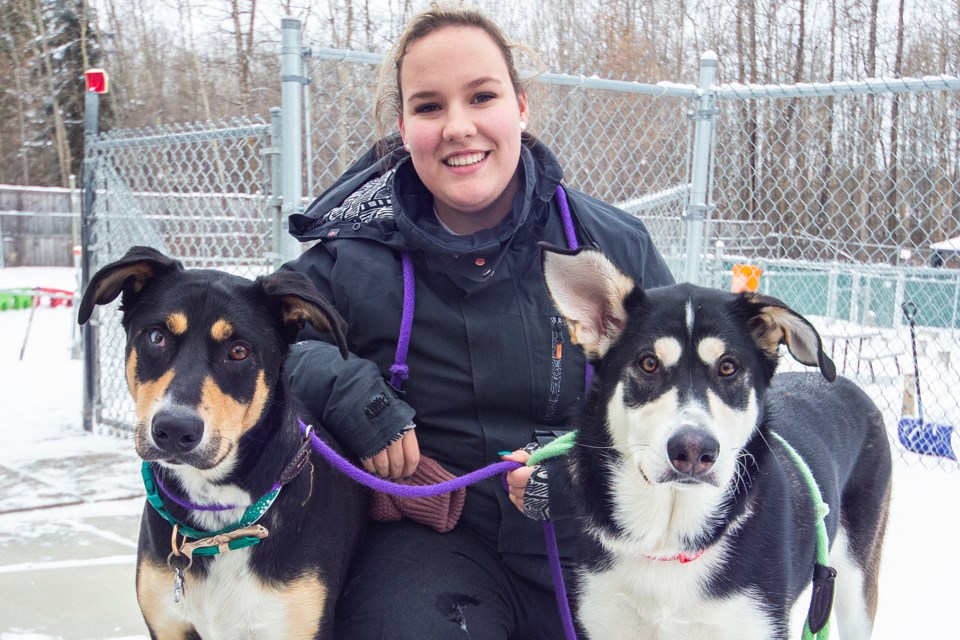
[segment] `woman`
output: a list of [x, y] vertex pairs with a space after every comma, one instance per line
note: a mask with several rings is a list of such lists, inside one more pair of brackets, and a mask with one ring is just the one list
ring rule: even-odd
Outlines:
[[[393, 111], [401, 134], [370, 151], [300, 216], [291, 217], [292, 233], [302, 240], [322, 240], [287, 267], [307, 273], [347, 320], [352, 356], [344, 362], [326, 342], [308, 339], [295, 347], [287, 365], [293, 393], [369, 471], [397, 480], [415, 474], [422, 455], [457, 477], [498, 460], [499, 454], [523, 448], [538, 432], [562, 427], [561, 418], [582, 399], [585, 371], [584, 355], [573, 347], [543, 284], [537, 241], [567, 246], [559, 200], [567, 200], [577, 243], [597, 246], [646, 287], [670, 284], [673, 280], [639, 220], [570, 188], [558, 193], [563, 171], [551, 152], [524, 131], [529, 114], [528, 100], [514, 65], [511, 47], [495, 23], [471, 9], [435, 7], [414, 17], [386, 63], [377, 112]], [[510, 496], [496, 478], [470, 487], [458, 524], [446, 534], [409, 520], [372, 524], [351, 581], [340, 601], [335, 624], [337, 638], [411, 640], [470, 637], [484, 640], [562, 637], [541, 528], [519, 510], [544, 515], [544, 505], [522, 499], [528, 482], [544, 482], [542, 470], [521, 469], [510, 474]], [[562, 550], [572, 531], [561, 491], [553, 487], [549, 502]], [[405, 259], [409, 260], [407, 285], [403, 277]]]

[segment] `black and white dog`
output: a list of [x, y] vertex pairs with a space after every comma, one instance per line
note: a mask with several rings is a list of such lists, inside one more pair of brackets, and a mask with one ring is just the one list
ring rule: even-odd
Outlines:
[[[544, 247], [543, 265], [547, 285], [574, 341], [582, 347], [596, 370], [569, 465], [585, 530], [578, 563], [577, 621], [591, 639], [725, 640], [800, 638], [809, 611], [814, 632], [825, 621], [833, 584], [828, 569], [812, 588], [817, 551], [813, 490], [786, 447], [792, 445], [812, 472], [830, 512], [824, 519], [829, 540], [829, 564], [837, 571], [835, 611], [842, 639], [868, 639], [876, 610], [879, 563], [890, 498], [891, 455], [882, 419], [873, 402], [854, 384], [837, 376], [813, 325], [778, 300], [758, 294], [737, 294], [685, 285], [643, 291], [596, 250], [571, 252]], [[800, 363], [819, 367], [820, 373], [787, 373], [774, 377], [781, 343]]]

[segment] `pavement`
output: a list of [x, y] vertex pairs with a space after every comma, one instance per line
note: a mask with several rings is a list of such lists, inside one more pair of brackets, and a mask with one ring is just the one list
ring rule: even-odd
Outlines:
[[7, 443], [0, 460], [0, 640], [33, 640], [144, 639], [149, 638], [135, 598], [135, 554], [144, 493], [138, 470], [138, 462], [129, 439], [68, 431], [36, 441]]

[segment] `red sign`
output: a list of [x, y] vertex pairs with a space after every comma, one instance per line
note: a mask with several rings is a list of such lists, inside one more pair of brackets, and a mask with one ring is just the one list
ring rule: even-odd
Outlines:
[[90, 69], [85, 72], [86, 82], [86, 92], [107, 93], [109, 89], [109, 77], [106, 71], [102, 69]]

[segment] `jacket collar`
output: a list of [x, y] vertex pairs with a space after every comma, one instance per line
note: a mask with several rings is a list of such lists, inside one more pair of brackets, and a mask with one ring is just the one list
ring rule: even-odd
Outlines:
[[358, 237], [376, 241], [401, 251], [416, 250], [461, 255], [500, 256], [518, 229], [533, 223], [533, 217], [546, 214], [538, 202], [549, 201], [562, 178], [562, 171], [556, 159], [544, 145], [531, 136], [525, 136], [520, 160], [521, 187], [515, 197], [511, 213], [496, 227], [467, 236], [455, 236], [442, 229], [434, 217], [432, 197], [414, 171], [408, 155], [398, 145], [381, 154], [382, 143], [375, 145], [332, 186], [314, 201], [304, 213], [290, 216], [290, 233], [300, 240], [329, 240]]

